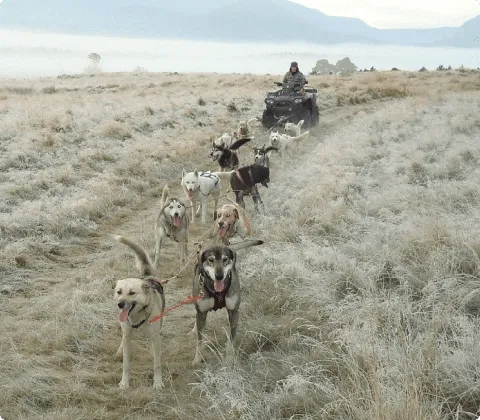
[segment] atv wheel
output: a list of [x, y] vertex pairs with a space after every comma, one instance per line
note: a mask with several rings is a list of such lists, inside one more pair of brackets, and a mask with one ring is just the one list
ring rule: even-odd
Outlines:
[[304, 126], [307, 130], [308, 129], [314, 126], [314, 121], [312, 118], [311, 110], [309, 109], [305, 109], [303, 113], [302, 119], [304, 120], [303, 128]]
[[317, 104], [315, 107], [313, 118], [313, 125], [318, 125], [319, 123], [319, 108]]
[[273, 113], [269, 112], [268, 110], [264, 110], [263, 112], [262, 119], [262, 126], [263, 124], [264, 128], [269, 129], [274, 126], [277, 122], [275, 118], [274, 117]]

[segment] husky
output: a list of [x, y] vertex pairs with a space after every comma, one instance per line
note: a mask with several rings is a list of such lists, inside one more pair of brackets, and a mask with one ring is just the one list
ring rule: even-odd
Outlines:
[[262, 240], [250, 240], [227, 246], [212, 246], [200, 251], [197, 258], [193, 283], [193, 296], [203, 296], [195, 302], [196, 314], [196, 323], [192, 333], [196, 331], [197, 335], [197, 343], [195, 355], [192, 365], [196, 366], [203, 361], [202, 353], [205, 347], [204, 331], [208, 312], [214, 310], [225, 308], [227, 309], [230, 328], [230, 334], [227, 346], [226, 358], [227, 362], [232, 362], [234, 354], [234, 348], [239, 316], [240, 296], [240, 281], [236, 267], [237, 250], [263, 244]]
[[289, 122], [286, 123], [284, 128], [285, 130], [285, 134], [295, 137], [296, 137], [300, 136], [301, 132], [301, 128], [304, 124], [304, 120], [301, 120], [296, 124]]
[[235, 151], [243, 145], [251, 140], [250, 138], [246, 138], [237, 140], [232, 144], [228, 147], [221, 145], [214, 145], [212, 151], [210, 155], [213, 159], [217, 161], [220, 167], [220, 172], [230, 169], [230, 170], [237, 169], [239, 165], [239, 160], [238, 155]]
[[[207, 201], [209, 197], [212, 197], [214, 201], [214, 208], [217, 209], [221, 186], [221, 177], [227, 180], [234, 171], [228, 172], [209, 172], [211, 171], [202, 172], [196, 171], [187, 173], [183, 168], [181, 183], [183, 189], [186, 196], [191, 203], [192, 209], [192, 219], [191, 223], [195, 224], [195, 215], [202, 211], [201, 220], [202, 224], [206, 224], [207, 212]], [[195, 209], [197, 200], [202, 201], [196, 211]], [[216, 215], [214, 212], [214, 220], [216, 219]]]
[[272, 151], [278, 151], [278, 148], [271, 146], [266, 147], [266, 145], [261, 146], [263, 147], [255, 147], [253, 148], [254, 158], [254, 163], [269, 168], [270, 166], [270, 155]]
[[170, 197], [168, 185], [165, 185], [160, 202], [160, 210], [156, 221], [155, 230], [155, 253], [154, 268], [159, 269], [160, 252], [164, 238], [169, 237], [180, 244], [180, 268], [186, 263], [188, 243], [189, 224], [189, 220], [185, 205], [183, 201], [176, 197]]
[[148, 321], [155, 316], [164, 312], [165, 300], [161, 281], [153, 276], [153, 268], [149, 258], [144, 249], [126, 237], [115, 235], [116, 240], [128, 246], [134, 251], [141, 276], [117, 280], [114, 294], [114, 298], [120, 310], [119, 319], [122, 331], [122, 341], [117, 351], [117, 355], [123, 354], [123, 369], [122, 378], [119, 387], [128, 389], [130, 380], [130, 365], [132, 357], [132, 347], [131, 336], [133, 331], [140, 328], [147, 332], [151, 342], [154, 360], [154, 370], [153, 385], [154, 389], [163, 388], [161, 361], [161, 340], [160, 331], [162, 324], [162, 318], [151, 325]]
[[277, 130], [276, 132], [271, 132], [269, 137], [270, 145], [271, 146], [277, 147], [281, 156], [281, 159], [283, 162], [286, 151], [292, 158], [291, 152], [291, 148], [292, 150], [294, 144], [303, 139], [307, 138], [309, 135], [309, 130], [300, 135], [295, 137], [289, 136], [284, 134], [280, 134]]

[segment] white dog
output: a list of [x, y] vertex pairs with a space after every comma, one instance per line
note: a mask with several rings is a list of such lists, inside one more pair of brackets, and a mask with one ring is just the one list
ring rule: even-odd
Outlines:
[[292, 156], [291, 151], [293, 148], [294, 144], [303, 139], [307, 138], [309, 135], [309, 130], [300, 135], [295, 137], [289, 136], [284, 134], [280, 134], [277, 130], [276, 132], [271, 132], [269, 139], [270, 143], [269, 145], [277, 148], [280, 153], [282, 162], [284, 159], [285, 152], [287, 152], [291, 158]]
[[289, 122], [285, 123], [285, 134], [295, 137], [300, 136], [301, 132], [301, 128], [304, 124], [304, 120], [301, 120], [296, 124]]
[[165, 184], [160, 202], [160, 210], [156, 221], [155, 232], [155, 255], [154, 266], [157, 270], [159, 267], [160, 252], [164, 238], [169, 237], [180, 244], [180, 261], [181, 267], [186, 263], [189, 223], [188, 214], [187, 216], [186, 207], [182, 200], [176, 197], [170, 197], [169, 192], [169, 188]]
[[222, 136], [214, 140], [212, 146], [215, 147], [223, 147], [228, 148], [231, 146], [233, 139], [232, 135], [228, 134], [229, 133], [224, 133]]
[[114, 239], [128, 246], [134, 251], [141, 276], [117, 280], [114, 295], [117, 305], [121, 310], [119, 316], [122, 332], [122, 341], [117, 351], [117, 355], [123, 354], [123, 369], [122, 378], [119, 384], [120, 388], [128, 388], [130, 380], [130, 365], [132, 357], [132, 349], [131, 334], [136, 329], [143, 329], [149, 334], [154, 358], [154, 380], [153, 385], [154, 389], [163, 388], [161, 361], [161, 340], [160, 331], [162, 324], [162, 319], [150, 324], [149, 320], [164, 312], [165, 300], [161, 282], [153, 276], [153, 269], [147, 253], [138, 245], [125, 237], [116, 235]]
[[[201, 207], [202, 213], [201, 220], [203, 225], [206, 223], [207, 213], [207, 201], [209, 197], [213, 197], [215, 210], [214, 215], [214, 221], [216, 218], [216, 211], [220, 194], [221, 186], [221, 178], [228, 180], [235, 171], [225, 172], [212, 172], [208, 171], [204, 172], [200, 172], [196, 170], [188, 173], [183, 169], [181, 184], [187, 198], [190, 200], [192, 208], [192, 224], [195, 223], [195, 217], [199, 212]], [[195, 211], [196, 204], [198, 200], [201, 201], [201, 205]]]

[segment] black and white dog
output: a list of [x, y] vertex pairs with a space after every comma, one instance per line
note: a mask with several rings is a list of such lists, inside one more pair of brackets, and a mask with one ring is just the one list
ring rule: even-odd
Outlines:
[[269, 168], [258, 164], [253, 164], [240, 168], [230, 175], [230, 184], [232, 191], [234, 191], [236, 198], [236, 202], [243, 208], [245, 208], [245, 203], [243, 197], [246, 195], [252, 195], [255, 209], [258, 213], [258, 204], [259, 202], [264, 210], [264, 205], [262, 201], [256, 184], [259, 183], [268, 188], [268, 185], [270, 172]]
[[269, 146], [263, 145], [261, 148], [257, 147], [253, 147], [254, 159], [254, 163], [269, 168], [271, 151], [278, 151], [278, 148], [273, 146]]
[[197, 333], [197, 343], [195, 357], [192, 363], [194, 367], [203, 361], [203, 354], [206, 346], [204, 334], [208, 312], [224, 308], [227, 308], [230, 327], [230, 335], [227, 344], [226, 360], [228, 364], [233, 360], [236, 335], [239, 318], [239, 309], [241, 298], [241, 292], [240, 281], [236, 266], [237, 251], [246, 248], [263, 244], [263, 240], [247, 240], [227, 246], [211, 246], [200, 251], [198, 255], [193, 282], [193, 296], [203, 296], [195, 302], [196, 314], [196, 323], [191, 333]]
[[221, 144], [219, 145], [214, 143], [210, 155], [214, 160], [218, 162], [221, 172], [230, 170], [237, 169], [239, 165], [239, 159], [236, 151], [243, 145], [251, 140], [250, 138], [245, 138], [234, 141], [234, 143], [228, 146]]

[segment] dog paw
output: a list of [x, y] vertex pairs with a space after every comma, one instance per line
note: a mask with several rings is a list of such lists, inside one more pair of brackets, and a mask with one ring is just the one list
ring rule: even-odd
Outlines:
[[204, 361], [200, 353], [201, 352], [197, 352], [193, 361], [192, 362], [192, 367], [197, 367], [201, 365]]
[[230, 345], [228, 345], [226, 349], [226, 352], [225, 361], [227, 365], [232, 365], [234, 361], [234, 350], [232, 346]]
[[129, 388], [129, 383], [126, 381], [122, 380], [118, 385], [121, 389], [125, 389]]
[[164, 384], [162, 380], [161, 379], [159, 380], [154, 381], [153, 388], [155, 390], [159, 390], [163, 388], [164, 388], [165, 385]]
[[195, 358], [192, 362], [192, 367], [198, 367], [202, 365], [203, 361], [202, 359], [198, 360]]

